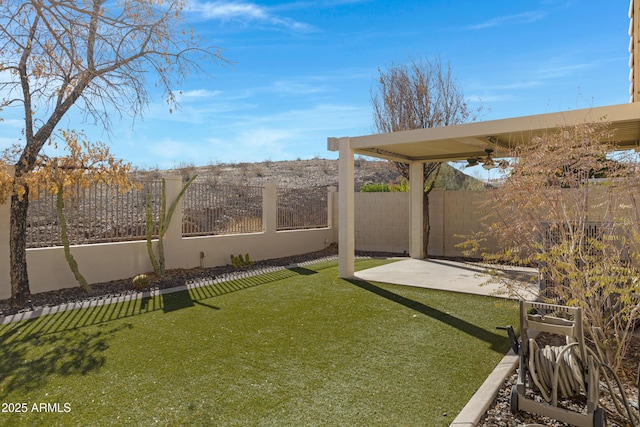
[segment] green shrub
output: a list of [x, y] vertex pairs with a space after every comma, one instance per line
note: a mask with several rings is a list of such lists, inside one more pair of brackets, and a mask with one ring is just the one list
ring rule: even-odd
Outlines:
[[250, 258], [249, 254], [247, 252], [243, 258], [242, 254], [237, 255], [239, 256], [230, 255], [231, 262], [233, 267], [237, 269], [251, 268], [254, 264], [254, 263]]
[[378, 183], [366, 184], [360, 187], [360, 192], [409, 192], [409, 182], [405, 178], [401, 178], [398, 183], [393, 183], [389, 184], [383, 183]]
[[390, 188], [388, 184], [378, 183], [374, 183], [370, 184], [366, 184], [362, 186], [361, 185], [360, 192], [391, 192]]
[[397, 184], [392, 184], [390, 187], [391, 192], [402, 192], [404, 193], [409, 192], [409, 183], [407, 179], [405, 178], [401, 178]]
[[149, 288], [150, 284], [150, 282], [149, 277], [145, 274], [141, 274], [136, 276], [135, 276], [132, 281], [133, 288], [137, 290], [143, 290]]

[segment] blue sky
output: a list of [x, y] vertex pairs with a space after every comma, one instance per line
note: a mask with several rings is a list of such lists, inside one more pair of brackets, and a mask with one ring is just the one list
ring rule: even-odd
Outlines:
[[[223, 49], [223, 54], [234, 65], [222, 67], [212, 64], [213, 79], [189, 78], [181, 88], [180, 108], [171, 114], [159, 95], [153, 98], [142, 120], [115, 122], [110, 136], [76, 121], [74, 114], [60, 125], [85, 130], [91, 137], [109, 143], [115, 155], [138, 166], [166, 168], [183, 164], [204, 165], [217, 162], [247, 162], [319, 157], [336, 158], [336, 153], [326, 151], [326, 137], [354, 136], [373, 133], [370, 93], [379, 69], [414, 58], [440, 56], [453, 67], [453, 71], [472, 107], [483, 106], [481, 121], [629, 102], [628, 0], [597, 1], [593, 0], [488, 1], [467, 0], [449, 1], [410, 0], [230, 1], [191, 0], [187, 17], [202, 37]], [[0, 144], [21, 136], [16, 127], [2, 126]]]

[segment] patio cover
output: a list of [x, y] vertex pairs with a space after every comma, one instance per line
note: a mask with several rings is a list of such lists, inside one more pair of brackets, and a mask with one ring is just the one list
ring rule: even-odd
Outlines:
[[353, 137], [329, 138], [327, 146], [330, 151], [339, 151], [339, 277], [354, 278], [354, 158], [356, 154], [403, 162], [410, 164], [410, 188], [409, 249], [411, 258], [424, 258], [422, 236], [422, 191], [423, 187], [422, 164], [426, 162], [464, 160], [470, 157], [484, 157], [486, 148], [494, 149], [493, 158], [508, 157], [509, 149], [516, 146], [529, 144], [533, 138], [559, 127], [575, 125], [587, 122], [606, 122], [615, 133], [610, 142], [615, 142], [620, 149], [637, 149], [640, 141], [640, 102], [609, 106], [465, 124], [450, 126]]

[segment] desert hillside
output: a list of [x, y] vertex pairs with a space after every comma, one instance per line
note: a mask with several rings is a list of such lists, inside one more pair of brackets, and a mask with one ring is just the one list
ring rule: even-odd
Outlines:
[[[262, 186], [266, 183], [271, 182], [282, 188], [304, 188], [320, 186], [338, 186], [339, 177], [338, 172], [338, 160], [320, 159], [277, 161], [268, 161], [253, 163], [216, 164], [198, 167], [194, 166], [189, 166], [173, 169], [167, 172], [180, 174], [187, 178], [197, 172], [199, 181], [217, 184], [224, 184]], [[400, 176], [387, 161], [371, 161], [357, 158], [355, 162], [355, 190], [359, 191], [360, 187], [367, 184], [380, 183], [398, 183]], [[450, 166], [445, 164], [442, 170], [436, 187], [452, 189], [478, 189], [483, 187], [483, 183], [472, 177], [465, 174]]]

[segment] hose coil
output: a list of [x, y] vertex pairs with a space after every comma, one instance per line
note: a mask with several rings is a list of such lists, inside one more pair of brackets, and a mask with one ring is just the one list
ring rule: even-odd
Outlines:
[[558, 395], [564, 398], [575, 396], [586, 390], [584, 378], [583, 365], [577, 350], [578, 342], [570, 343], [564, 346], [547, 346], [540, 348], [535, 340], [529, 339], [529, 370], [532, 379], [540, 391], [543, 397], [547, 402], [551, 402], [554, 384], [557, 384]]

